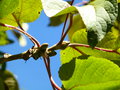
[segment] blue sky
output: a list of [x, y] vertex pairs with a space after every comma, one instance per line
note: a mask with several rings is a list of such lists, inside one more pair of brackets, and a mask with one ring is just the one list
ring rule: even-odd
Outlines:
[[[19, 84], [20, 90], [52, 90], [51, 84], [50, 84], [46, 70], [45, 66], [42, 59], [35, 60], [31, 58], [26, 63], [24, 60], [20, 60], [12, 61], [7, 63], [7, 69], [11, 71], [15, 75], [17, 79]], [[28, 33], [35, 37], [41, 44], [44, 43], [48, 43], [50, 47], [51, 46], [59, 41], [60, 39], [62, 29], [62, 25], [61, 25], [57, 27], [48, 27], [49, 20], [47, 16], [42, 11], [40, 18], [33, 22], [34, 23], [29, 23], [29, 28]], [[12, 34], [10, 31], [7, 31], [9, 38], [15, 41], [15, 43], [6, 46], [2, 46], [1, 45], [0, 50], [11, 54], [17, 54], [25, 51], [32, 47], [33, 45], [30, 40], [26, 37], [27, 41], [27, 45], [25, 47], [21, 47], [17, 41], [17, 40]], [[61, 86], [61, 82], [58, 75], [58, 71], [60, 66], [60, 58], [59, 51], [57, 51], [58, 53], [55, 57], [51, 57], [51, 69], [53, 78], [58, 85]], [[78, 0], [77, 3], [78, 1], [80, 2], [82, 0]]]
[[[7, 69], [11, 71], [16, 76], [20, 86], [20, 90], [52, 90], [51, 85], [49, 81], [45, 66], [42, 59], [35, 60], [31, 58], [26, 63], [24, 60], [20, 60], [12, 61], [7, 63]], [[56, 41], [59, 41], [61, 33], [62, 28], [61, 26], [57, 27], [48, 27], [49, 20], [47, 16], [42, 12], [40, 18], [33, 22], [34, 23], [29, 23], [29, 28], [28, 33], [35, 37], [41, 44], [44, 43], [49, 43], [49, 47], [50, 46], [54, 44], [58, 42]], [[0, 50], [11, 54], [17, 54], [27, 50], [33, 46], [33, 45], [30, 40], [26, 37], [27, 41], [27, 46], [23, 47], [21, 47], [17, 41], [17, 40], [12, 34], [10, 31], [7, 31], [9, 38], [15, 41], [15, 43], [5, 46], [0, 47]], [[51, 68], [53, 77], [56, 83], [60, 86], [61, 86], [61, 83], [59, 79], [58, 72], [60, 65], [59, 51], [57, 51], [58, 53], [55, 57], [51, 57]]]

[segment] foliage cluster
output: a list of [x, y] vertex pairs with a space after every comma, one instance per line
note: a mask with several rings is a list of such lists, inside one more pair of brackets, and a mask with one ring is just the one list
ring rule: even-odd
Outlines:
[[[48, 75], [51, 82], [51, 85], [54, 90], [58, 89], [59, 90], [98, 90], [116, 90], [120, 89], [120, 67], [119, 69], [120, 63], [120, 0], [96, 0], [84, 1], [74, 4], [75, 0], [68, 1], [58, 0], [0, 0], [0, 45], [6, 45], [14, 42], [9, 39], [6, 33], [7, 30], [11, 30], [11, 32], [17, 37], [20, 42], [24, 40], [21, 33], [25, 34], [34, 44], [34, 46], [28, 50], [16, 55], [4, 54], [1, 50], [0, 55], [0, 90], [19, 90], [17, 82], [13, 74], [6, 70], [6, 62], [18, 59], [22, 59], [27, 60], [32, 57], [36, 60], [40, 57], [42, 57], [47, 69]], [[49, 26], [58, 26], [63, 23], [64, 24], [60, 40], [59, 42], [51, 47], [48, 47], [48, 44], [40, 45], [38, 41], [32, 36], [25, 31], [22, 25], [24, 23], [34, 22], [37, 18], [38, 19], [42, 10], [44, 10], [45, 14], [50, 18]], [[56, 55], [56, 50], [61, 49], [60, 55], [61, 59], [61, 66], [59, 70], [59, 76], [62, 82], [62, 87], [60, 87], [53, 81], [51, 72], [50, 71], [50, 57]], [[67, 34], [70, 42], [63, 41]], [[17, 31], [13, 30], [16, 29]]]

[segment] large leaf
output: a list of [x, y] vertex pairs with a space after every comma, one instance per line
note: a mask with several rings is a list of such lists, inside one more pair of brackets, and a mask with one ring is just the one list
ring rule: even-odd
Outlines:
[[[10, 14], [5, 17], [0, 19], [0, 23], [9, 24], [7, 25], [17, 26], [16, 20], [15, 19], [12, 14]], [[0, 26], [0, 31], [10, 30], [12, 28], [8, 28], [6, 27]]]
[[13, 42], [12, 40], [8, 39], [6, 32], [2, 31], [0, 31], [0, 45], [5, 45], [9, 44]]
[[[18, 21], [21, 25], [23, 22], [32, 22], [38, 18], [42, 9], [41, 1], [39, 0], [19, 0], [20, 3], [19, 4], [18, 8], [11, 14], [10, 14], [3, 18], [0, 18], [0, 23], [2, 23], [14, 26], [18, 26], [17, 23]], [[1, 26], [0, 25], [0, 30], [4, 31], [7, 30], [11, 29], [12, 28], [8, 28]]]
[[[102, 41], [97, 44], [97, 47], [106, 49], [115, 50], [113, 49], [118, 49], [118, 52], [120, 47], [118, 40], [119, 42], [118, 37], [119, 39], [119, 30], [118, 30], [113, 27], [112, 30], [113, 31], [106, 34], [106, 35], [102, 40]], [[110, 60], [120, 60], [120, 55], [113, 52], [107, 52], [94, 49], [92, 49], [89, 47], [90, 48], [84, 47], [77, 47], [78, 49], [88, 55], [93, 55], [93, 56], [106, 58]], [[87, 41], [87, 34], [86, 29], [81, 29], [83, 30], [80, 30], [74, 33], [71, 41], [73, 43], [88, 44]]]
[[32, 22], [38, 18], [42, 9], [41, 0], [20, 0], [20, 2], [19, 6], [15, 12], [12, 14], [16, 17], [17, 21], [22, 22]]
[[61, 52], [61, 59], [62, 65], [59, 71], [59, 74], [60, 78], [62, 81], [63, 86], [65, 90], [116, 90], [120, 89], [120, 68], [112, 62], [106, 59], [93, 57], [94, 56], [82, 56], [78, 53], [72, 51], [74, 50], [70, 48], [67, 48]]
[[19, 0], [0, 0], [0, 18], [2, 18], [9, 14], [13, 12], [19, 4]]
[[92, 2], [88, 5], [81, 7], [76, 7], [78, 10], [83, 20], [83, 21], [86, 26], [88, 32], [87, 37], [88, 37], [88, 41], [89, 45], [91, 45], [93, 47], [100, 41], [102, 40], [105, 35], [110, 29], [111, 27], [114, 23], [117, 17], [118, 8], [117, 1], [117, 0], [96, 0]]
[[70, 6], [67, 2], [60, 0], [42, 0], [42, 2], [43, 8], [47, 16], [51, 17], [55, 16], [53, 17], [69, 13], [76, 12], [78, 10], [79, 13], [82, 18], [81, 22], [85, 22], [84, 23], [86, 27], [88, 32], [87, 36], [88, 38], [88, 42], [90, 46], [91, 44], [91, 47], [93, 47], [100, 41], [101, 41], [106, 34], [108, 32], [115, 21], [117, 17], [118, 11], [118, 7], [117, 0], [97, 0], [93, 1], [88, 5], [82, 6], [84, 7]]

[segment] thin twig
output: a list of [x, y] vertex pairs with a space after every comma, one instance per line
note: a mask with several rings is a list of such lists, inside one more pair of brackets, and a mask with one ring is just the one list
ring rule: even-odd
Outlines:
[[72, 0], [70, 4], [70, 5], [74, 5], [73, 4], [75, 0]]
[[47, 64], [47, 59], [43, 57], [44, 62], [46, 67], [49, 78], [49, 79], [51, 83], [51, 87], [52, 85], [53, 90], [55, 90], [55, 89], [51, 81], [51, 76], [48, 66], [49, 68], [48, 62]]
[[81, 5], [88, 4], [90, 2], [88, 1], [84, 1], [84, 0], [81, 2], [74, 5], [76, 6], [80, 6]]
[[44, 62], [49, 76], [49, 79], [51, 83], [53, 90], [55, 90], [56, 87], [57, 90], [61, 90], [61, 89], [54, 81], [51, 74], [50, 69], [50, 65], [49, 67], [50, 62], [48, 65], [47, 59], [50, 60], [49, 59], [48, 57], [46, 60], [46, 58], [43, 57]]
[[50, 58], [48, 56], [47, 60], [48, 62], [48, 66], [49, 72], [51, 76], [51, 81], [53, 85], [57, 90], [61, 90], [61, 89], [55, 82], [52, 77], [50, 66]]
[[[67, 34], [63, 32], [65, 32], [65, 30], [67, 23], [68, 18], [69, 16], [69, 12], [66, 17], [64, 25], [62, 31], [61, 38], [59, 42], [58, 41], [58, 45], [60, 45], [64, 39], [66, 35], [63, 34]], [[72, 0], [70, 4], [71, 6], [74, 2], [74, 0]], [[71, 21], [70, 22], [71, 24]], [[70, 25], [69, 24], [69, 26], [70, 26]]]
[[[120, 55], [120, 53], [115, 50], [106, 49], [97, 47], [92, 48], [98, 50], [103, 51], [115, 53]], [[90, 45], [81, 44], [73, 43], [71, 44], [70, 44], [67, 46], [74, 47], [85, 47], [90, 48]]]
[[71, 47], [83, 55], [88, 55], [78, 49], [74, 46]]
[[65, 29], [67, 22], [69, 14], [67, 14], [64, 25], [62, 31], [61, 39], [63, 37], [65, 30]]
[[70, 15], [70, 23], [67, 30], [66, 31], [63, 35], [61, 39], [58, 44], [59, 46], [61, 44], [69, 31], [72, 25], [72, 21], [73, 15]]
[[14, 26], [9, 25], [1, 23], [0, 24], [0, 25], [6, 27], [10, 28], [15, 29], [24, 34], [27, 36], [28, 36], [29, 39], [38, 47], [40, 47], [41, 46], [39, 42], [32, 36], [26, 32], [21, 29]]
[[21, 25], [19, 21], [14, 14], [13, 12], [12, 14], [13, 16], [16, 21], [16, 22], [20, 28], [21, 29], [25, 31]]

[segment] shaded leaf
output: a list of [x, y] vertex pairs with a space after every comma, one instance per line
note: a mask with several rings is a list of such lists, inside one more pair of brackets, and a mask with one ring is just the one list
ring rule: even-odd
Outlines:
[[4, 90], [8, 89], [6, 90], [19, 90], [18, 84], [17, 81], [12, 73], [6, 70], [7, 71], [0, 71], [0, 76], [3, 82], [6, 89]]
[[3, 82], [0, 76], [0, 90], [5, 90], [5, 87]]
[[120, 1], [118, 4], [118, 15], [117, 19], [120, 23]]
[[52, 17], [51, 16], [50, 21], [48, 26], [57, 26], [61, 24], [65, 21], [66, 17], [66, 15], [62, 15], [57, 17]]
[[69, 48], [67, 48], [61, 52], [61, 59], [62, 65], [59, 71], [59, 75], [63, 85], [65, 89], [66, 90], [118, 90], [120, 87], [120, 75], [119, 77], [120, 72], [120, 68], [112, 62], [106, 59], [102, 58], [98, 58], [91, 56], [83, 56], [80, 54], [75, 52], [75, 50], [73, 53], [73, 49]]
[[0, 18], [2, 18], [13, 12], [19, 4], [19, 0], [0, 0]]
[[2, 31], [0, 31], [0, 45], [6, 45], [12, 43], [13, 43], [13, 41], [9, 39], [8, 38], [6, 32]]

